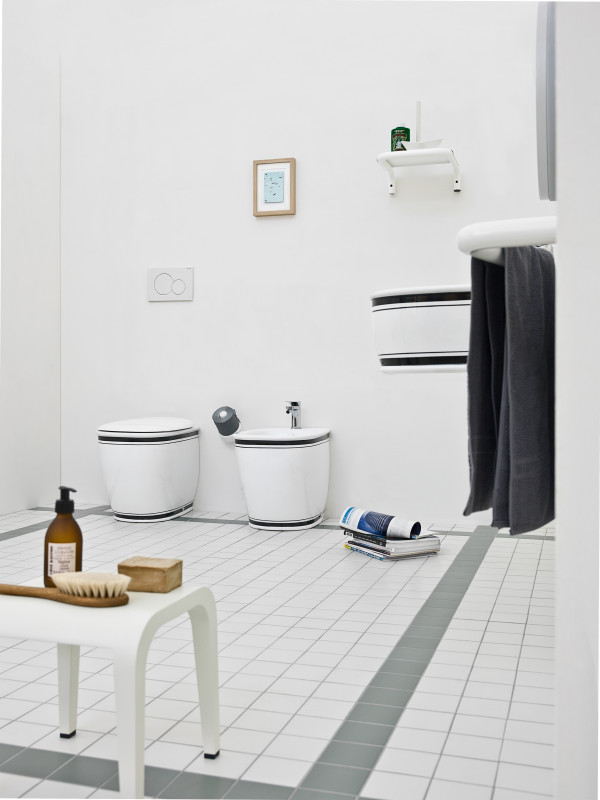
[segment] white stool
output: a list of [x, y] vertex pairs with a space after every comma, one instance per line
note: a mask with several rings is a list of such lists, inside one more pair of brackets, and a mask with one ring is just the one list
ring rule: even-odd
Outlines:
[[130, 592], [128, 605], [111, 608], [87, 608], [30, 597], [0, 596], [0, 636], [56, 642], [58, 659], [59, 719], [60, 737], [70, 738], [76, 731], [79, 655], [80, 645], [110, 648], [114, 654], [114, 665], [120, 794], [126, 798], [144, 798], [144, 740], [145, 672], [148, 648], [158, 628], [172, 619], [187, 612], [190, 618], [193, 638], [205, 758], [217, 758], [220, 749], [219, 724], [216, 613], [214, 598], [209, 588], [181, 587], [165, 594]]

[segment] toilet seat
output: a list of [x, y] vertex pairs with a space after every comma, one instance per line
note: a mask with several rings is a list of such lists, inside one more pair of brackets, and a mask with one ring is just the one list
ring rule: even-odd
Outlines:
[[104, 424], [97, 428], [99, 442], [110, 443], [163, 443], [187, 439], [198, 434], [199, 428], [188, 419], [171, 417], [149, 417], [116, 421]]

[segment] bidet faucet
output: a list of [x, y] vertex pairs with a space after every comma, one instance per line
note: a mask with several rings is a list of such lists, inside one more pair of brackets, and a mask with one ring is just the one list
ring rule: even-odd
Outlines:
[[301, 405], [299, 401], [286, 401], [286, 414], [291, 414], [291, 429], [301, 428]]

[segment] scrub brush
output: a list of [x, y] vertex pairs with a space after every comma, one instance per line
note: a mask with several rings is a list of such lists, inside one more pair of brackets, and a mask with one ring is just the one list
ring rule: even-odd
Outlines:
[[118, 574], [90, 572], [53, 573], [52, 578], [58, 588], [45, 588], [29, 586], [6, 584], [0, 584], [0, 594], [43, 598], [69, 604], [93, 607], [109, 607], [127, 604], [129, 600], [126, 590], [130, 581], [129, 576]]
[[98, 598], [113, 598], [124, 595], [130, 581], [130, 577], [118, 574], [95, 572], [66, 572], [53, 574], [52, 578], [57, 588], [62, 592], [71, 596]]

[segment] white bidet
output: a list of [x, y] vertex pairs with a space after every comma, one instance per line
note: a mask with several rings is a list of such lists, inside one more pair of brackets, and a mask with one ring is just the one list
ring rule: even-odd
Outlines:
[[301, 530], [315, 526], [322, 520], [327, 498], [329, 478], [329, 440], [330, 430], [326, 428], [291, 428], [271, 427], [238, 432], [234, 436], [237, 459], [242, 487], [246, 502], [250, 526], [257, 529], [274, 530]]

